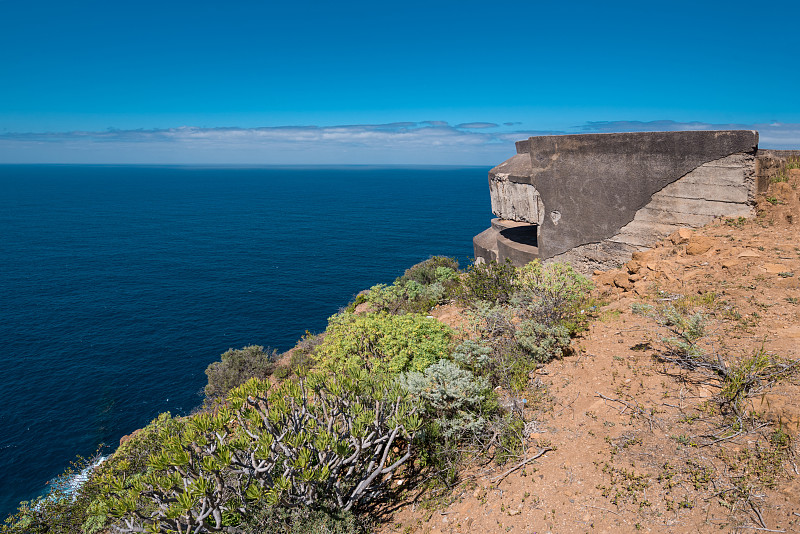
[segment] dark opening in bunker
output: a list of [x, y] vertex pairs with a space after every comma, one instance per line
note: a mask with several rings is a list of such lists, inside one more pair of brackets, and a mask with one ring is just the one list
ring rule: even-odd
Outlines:
[[536, 247], [538, 247], [538, 225], [522, 225], [501, 230], [500, 234], [504, 237], [516, 243]]

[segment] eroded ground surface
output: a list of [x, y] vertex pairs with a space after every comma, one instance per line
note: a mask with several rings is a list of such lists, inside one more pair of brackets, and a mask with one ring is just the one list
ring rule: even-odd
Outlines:
[[[800, 170], [789, 171], [789, 182], [774, 183], [759, 200], [759, 215], [752, 219], [721, 220], [695, 232], [681, 231], [650, 251], [638, 255], [622, 270], [596, 274], [597, 295], [605, 301], [588, 331], [574, 342], [575, 354], [545, 366], [532, 377], [527, 410], [527, 458], [544, 451], [540, 457], [504, 476], [518, 461], [497, 468], [475, 468], [453, 492], [439, 499], [411, 498], [388, 517], [382, 532], [464, 533], [469, 532], [800, 532], [800, 477], [797, 454], [800, 425], [800, 373], [792, 372], [800, 355]], [[457, 310], [440, 310], [441, 320], [458, 325]]]

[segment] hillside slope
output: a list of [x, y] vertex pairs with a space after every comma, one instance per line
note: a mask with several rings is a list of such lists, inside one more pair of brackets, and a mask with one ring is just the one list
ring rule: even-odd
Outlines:
[[[532, 396], [526, 411], [527, 458], [542, 455], [506, 475], [518, 462], [495, 468], [475, 468], [451, 495], [435, 500], [412, 496], [389, 515], [382, 532], [462, 533], [469, 532], [800, 532], [800, 477], [797, 440], [800, 429], [800, 259], [800, 170], [794, 169], [760, 197], [757, 218], [719, 220], [697, 231], [680, 231], [648, 252], [637, 254], [624, 270], [594, 274], [598, 297], [606, 301], [588, 330], [574, 342], [575, 354], [541, 367], [531, 379]], [[464, 321], [451, 308], [433, 314], [454, 325]]]

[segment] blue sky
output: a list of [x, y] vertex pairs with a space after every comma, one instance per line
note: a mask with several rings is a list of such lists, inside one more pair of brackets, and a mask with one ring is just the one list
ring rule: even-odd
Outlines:
[[800, 18], [800, 2], [586, 2], [434, 1], [374, 2], [166, 1], [0, 0], [0, 162], [137, 163], [352, 163], [495, 164], [513, 154], [513, 141], [535, 134], [665, 129], [756, 128], [761, 132], [761, 147], [800, 147], [800, 68], [800, 41], [794, 27]]

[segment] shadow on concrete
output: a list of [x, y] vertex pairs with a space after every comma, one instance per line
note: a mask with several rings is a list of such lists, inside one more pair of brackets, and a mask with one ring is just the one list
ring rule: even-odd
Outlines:
[[511, 228], [507, 228], [499, 232], [501, 235], [513, 242], [534, 247], [538, 247], [537, 234], [537, 225], [530, 225], [528, 226], [520, 226]]

